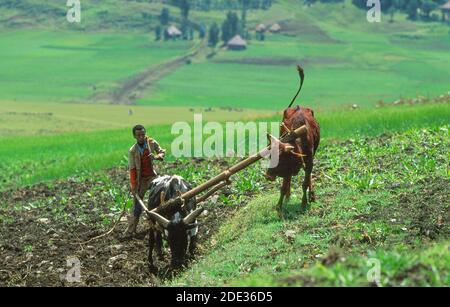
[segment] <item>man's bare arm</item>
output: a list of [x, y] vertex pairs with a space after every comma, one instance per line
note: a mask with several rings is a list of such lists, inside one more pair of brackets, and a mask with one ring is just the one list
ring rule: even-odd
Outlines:
[[163, 160], [165, 156], [165, 150], [160, 147], [159, 143], [155, 140], [154, 139], [152, 143], [153, 147], [153, 151], [154, 151], [158, 154], [155, 157], [156, 160]]

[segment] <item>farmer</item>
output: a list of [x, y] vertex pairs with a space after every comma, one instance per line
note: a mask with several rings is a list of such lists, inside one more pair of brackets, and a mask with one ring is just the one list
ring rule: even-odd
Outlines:
[[163, 161], [165, 155], [165, 151], [159, 145], [157, 141], [147, 136], [144, 126], [140, 125], [135, 125], [132, 130], [133, 135], [137, 142], [129, 149], [129, 170], [131, 190], [134, 197], [134, 204], [133, 211], [129, 218], [129, 224], [124, 237], [131, 237], [136, 233], [136, 229], [138, 224], [142, 209], [137, 200], [136, 195], [137, 195], [143, 200], [148, 189], [152, 181], [157, 175], [153, 167], [153, 160]]

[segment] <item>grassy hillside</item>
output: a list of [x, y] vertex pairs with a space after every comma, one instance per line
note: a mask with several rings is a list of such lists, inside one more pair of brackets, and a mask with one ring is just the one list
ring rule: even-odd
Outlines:
[[[127, 158], [127, 149], [134, 143], [129, 128], [124, 129], [84, 132], [76, 132], [52, 135], [32, 136], [17, 136], [0, 138], [0, 178], [3, 188], [13, 185], [23, 186], [41, 181], [67, 177], [71, 175], [126, 164]], [[418, 129], [428, 127], [437, 127], [448, 123], [450, 115], [450, 103], [389, 107], [377, 109], [317, 113], [318, 119], [322, 126], [322, 136], [326, 140], [354, 138], [360, 135], [377, 135], [388, 132], [408, 130], [413, 127]], [[173, 159], [170, 155], [171, 144], [176, 135], [171, 135], [171, 125], [154, 125], [151, 120], [142, 122], [147, 125], [149, 134], [157, 139], [168, 152], [168, 159]], [[265, 119], [260, 119], [257, 121], [279, 122], [280, 116]]]
[[[316, 4], [310, 8], [292, 1], [277, 1], [270, 10], [249, 11], [247, 25], [250, 30], [259, 22], [271, 23], [277, 21], [282, 25], [283, 31], [275, 35], [267, 33], [265, 41], [256, 40], [253, 32], [247, 51], [237, 52], [221, 50], [211, 59], [206, 58], [207, 50], [194, 58], [191, 65], [176, 65], [168, 74], [138, 85], [138, 90], [143, 93], [136, 99], [139, 104], [156, 106], [243, 107], [280, 110], [289, 102], [298, 86], [298, 78], [293, 65], [299, 63], [303, 65], [307, 75], [302, 97], [306, 103], [319, 108], [334, 108], [355, 103], [361, 106], [371, 106], [380, 100], [393, 101], [403, 96], [410, 97], [444, 94], [448, 91], [450, 38], [447, 24], [414, 22], [406, 20], [404, 15], [398, 14], [394, 23], [385, 22], [374, 24], [367, 23], [365, 12], [356, 8], [348, 1], [343, 4]], [[111, 96], [129, 80], [140, 73], [178, 56], [188, 53], [199, 41], [155, 42], [152, 28], [162, 7], [160, 3], [120, 2], [112, 1], [99, 2], [83, 1], [83, 12], [86, 16], [80, 25], [60, 27], [52, 24], [32, 29], [22, 25], [13, 31], [8, 27], [0, 31], [0, 56], [5, 60], [0, 63], [0, 101], [111, 102]], [[39, 4], [33, 0], [27, 0], [18, 12], [3, 12], [15, 16], [42, 9], [50, 15], [60, 3]], [[225, 11], [191, 11], [191, 19], [209, 25], [213, 22], [222, 23]], [[142, 17], [142, 13], [149, 13], [149, 25], [136, 23], [136, 29], [130, 25], [119, 26], [119, 31], [110, 28]], [[172, 14], [177, 22], [178, 10], [171, 7]], [[64, 22], [52, 15], [50, 19], [58, 23]], [[102, 27], [102, 20], [112, 23], [108, 26]], [[76, 27], [88, 27], [83, 32]]]
[[229, 120], [250, 120], [258, 118], [272, 116], [276, 112], [263, 110], [235, 109], [230, 110], [217, 108], [207, 112], [202, 108], [172, 107], [168, 106], [162, 107], [137, 106], [123, 105], [89, 104], [33, 102], [23, 102], [1, 101], [0, 106], [0, 137], [57, 134], [73, 132], [112, 130], [123, 128], [130, 128], [137, 123], [144, 123], [148, 125], [166, 125], [181, 121], [189, 122], [193, 121], [194, 114], [202, 113], [203, 121], [216, 121], [223, 122]]
[[[380, 286], [449, 285], [448, 235], [450, 222], [448, 157], [449, 125], [431, 129], [415, 129], [402, 133], [389, 133], [374, 137], [358, 137], [339, 142], [323, 142], [316, 158], [314, 177], [318, 201], [305, 211], [300, 211], [300, 177], [293, 180], [294, 196], [284, 207], [284, 218], [280, 218], [274, 211], [280, 183], [269, 183], [264, 179], [260, 165], [255, 165], [234, 176], [232, 185], [204, 204], [208, 211], [201, 219], [199, 250], [187, 268], [178, 272], [174, 279], [165, 271], [169, 255], [165, 252], [165, 260], [156, 261], [161, 273], [154, 275], [148, 273], [146, 258], [146, 241], [143, 236], [131, 241], [121, 241], [120, 236], [127, 224], [124, 218], [112, 234], [84, 244], [79, 244], [107, 231], [118, 217], [122, 208], [131, 206], [125, 167], [116, 167], [107, 171], [73, 175], [68, 179], [39, 183], [27, 188], [16, 187], [0, 193], [0, 250], [5, 257], [0, 257], [0, 283], [4, 285], [69, 285], [59, 279], [66, 266], [66, 257], [78, 257], [82, 263], [82, 280], [77, 286], [127, 286], [184, 285], [207, 286], [213, 285], [266, 286], [319, 285], [360, 286], [373, 285], [365, 276], [377, 261], [380, 265]], [[234, 163], [229, 159], [179, 161], [165, 164], [161, 173], [181, 175], [196, 185]], [[82, 165], [86, 158], [78, 157]]]
[[[322, 108], [327, 108], [356, 103], [362, 106], [370, 106], [379, 100], [394, 101], [402, 96], [433, 95], [446, 93], [450, 83], [448, 57], [450, 49], [450, 38], [447, 25], [440, 23], [413, 23], [400, 14], [394, 23], [371, 24], [367, 22], [365, 12], [354, 7], [348, 2], [341, 4], [317, 4], [309, 8], [287, 1], [281, 1], [273, 7], [281, 10], [280, 15], [261, 16], [260, 22], [279, 21], [283, 28], [281, 34], [267, 34], [264, 41], [250, 40], [247, 51], [235, 52], [222, 50], [210, 61], [200, 60], [191, 65], [182, 67], [172, 74], [158, 82], [155, 89], [145, 97], [139, 100], [140, 104], [162, 105], [168, 102], [178, 105], [199, 105], [204, 106], [225, 105], [245, 107], [282, 109], [289, 102], [298, 86], [298, 78], [293, 65], [300, 63], [306, 70], [306, 80], [302, 95], [307, 104]], [[193, 82], [186, 83], [187, 78]]]
[[84, 102], [89, 101], [94, 97], [114, 91], [120, 82], [150, 67], [187, 52], [192, 46], [191, 42], [181, 41], [164, 44], [155, 42], [153, 36], [148, 34], [84, 33], [69, 31], [52, 31], [18, 30], [0, 32], [0, 56], [2, 60], [0, 64], [0, 100], [43, 102]]
[[317, 157], [315, 183], [318, 201], [310, 206], [307, 211], [300, 211], [300, 182], [294, 184], [294, 197], [284, 208], [284, 219], [280, 219], [275, 210], [278, 194], [267, 194], [253, 200], [226, 221], [211, 241], [211, 250], [204, 254], [185, 272], [170, 282], [170, 285], [211, 286], [231, 285], [235, 286], [302, 285], [364, 286], [370, 284], [366, 277], [373, 264], [368, 263], [369, 258], [378, 260], [381, 267], [381, 286], [423, 286], [428, 285], [441, 286], [450, 284], [450, 259], [448, 253], [448, 240], [450, 209], [450, 200], [447, 191], [450, 178], [448, 171], [449, 158], [447, 150], [449, 141], [448, 125], [434, 129], [411, 130], [405, 133], [395, 133], [371, 139], [361, 138], [352, 141], [322, 146]]
[[[145, 32], [153, 30], [159, 23], [158, 17], [163, 7], [169, 8], [170, 12], [171, 22], [180, 23], [180, 8], [171, 5], [163, 4], [159, 1], [146, 1], [132, 0], [128, 1], [108, 0], [82, 0], [81, 5], [81, 23], [68, 23], [66, 19], [67, 10], [66, 3], [56, 0], [49, 0], [44, 2], [37, 0], [1, 0], [0, 4], [1, 8], [0, 15], [0, 27], [7, 29], [22, 28], [60, 29], [80, 31], [102, 31], [107, 30], [122, 31]], [[189, 15], [191, 22], [197, 24], [201, 22], [207, 24], [223, 19], [224, 11], [213, 10], [209, 11], [202, 11], [191, 9]], [[261, 17], [271, 18], [272, 15], [277, 17], [287, 12], [282, 5], [273, 5], [270, 10], [249, 10], [247, 18], [250, 23], [257, 23]]]

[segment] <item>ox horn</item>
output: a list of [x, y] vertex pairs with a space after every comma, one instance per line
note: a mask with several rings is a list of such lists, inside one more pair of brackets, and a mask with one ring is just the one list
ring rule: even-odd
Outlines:
[[198, 216], [202, 213], [204, 209], [202, 208], [198, 208], [192, 212], [183, 219], [183, 221], [186, 225], [190, 224], [195, 221]]
[[287, 152], [292, 153], [294, 149], [294, 146], [290, 145], [286, 145], [284, 148], [286, 153]]
[[279, 139], [268, 133], [267, 132], [267, 137], [270, 145], [279, 143], [280, 141]]
[[159, 214], [155, 212], [151, 211], [148, 213], [151, 218], [157, 222], [162, 226], [165, 228], [167, 228], [170, 222], [170, 221], [165, 218]]
[[306, 156], [306, 155], [298, 153], [291, 151], [290, 153], [297, 157], [302, 158]]

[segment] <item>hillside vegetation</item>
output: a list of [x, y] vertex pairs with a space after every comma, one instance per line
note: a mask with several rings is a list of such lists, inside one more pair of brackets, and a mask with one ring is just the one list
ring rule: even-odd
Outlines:
[[[221, 107], [253, 108], [279, 110], [290, 100], [298, 85], [295, 64], [301, 64], [306, 70], [306, 81], [302, 96], [310, 105], [321, 108], [335, 108], [352, 105], [371, 106], [380, 101], [391, 102], [402, 97], [433, 96], [444, 94], [448, 91], [450, 65], [448, 59], [450, 44], [449, 28], [445, 23], [412, 21], [401, 13], [397, 14], [394, 22], [368, 23], [365, 11], [359, 9], [349, 1], [341, 3], [316, 3], [311, 6], [304, 6], [298, 1], [276, 1], [269, 9], [249, 10], [245, 21], [249, 37], [247, 50], [239, 52], [228, 51], [222, 48], [220, 43], [214, 48], [201, 45], [197, 30], [192, 40], [155, 41], [154, 27], [159, 23], [158, 17], [163, 7], [169, 8], [172, 23], [180, 27], [179, 8], [155, 3], [128, 1], [83, 1], [83, 21], [79, 24], [67, 24], [63, 16], [53, 15], [53, 9], [66, 10], [60, 1], [39, 4], [34, 0], [21, 1], [20, 8], [3, 10], [5, 3], [1, 3], [2, 13], [17, 21], [41, 10], [40, 16], [50, 15], [46, 22], [36, 18], [28, 25], [18, 25], [13, 32], [9, 26], [0, 31], [0, 56], [5, 60], [0, 63], [0, 100], [17, 101], [91, 102], [116, 103], [115, 94], [126, 91], [126, 98], [118, 101], [156, 106]], [[191, 10], [189, 20], [202, 23], [207, 30], [214, 22], [221, 26], [227, 11], [211, 11]], [[279, 34], [266, 33], [264, 41], [257, 40], [254, 28], [259, 23], [270, 25], [277, 21], [283, 29]], [[184, 55], [190, 54], [194, 50], [200, 52], [190, 60], [177, 63], [161, 76], [150, 69], [162, 70], [160, 66]], [[149, 19], [148, 25], [137, 23], [136, 29], [127, 23], [144, 15]], [[141, 74], [147, 72], [151, 76], [139, 83]], [[112, 24], [104, 28], [100, 25], [103, 19]], [[103, 11], [108, 11], [105, 17], [92, 17]], [[116, 14], [121, 22], [114, 23]]]
[[[12, 185], [17, 186], [29, 185], [37, 182], [63, 178], [80, 173], [85, 173], [121, 165], [126, 165], [128, 148], [134, 143], [129, 128], [112, 130], [84, 132], [74, 132], [54, 135], [34, 136], [17, 136], [0, 138], [0, 180], [4, 189]], [[360, 135], [373, 136], [388, 132], [402, 131], [412, 128], [438, 127], [447, 123], [450, 116], [450, 104], [446, 103], [439, 104], [426, 104], [385, 107], [378, 109], [331, 112], [320, 112], [316, 114], [322, 126], [322, 134], [325, 141], [354, 138]], [[171, 133], [171, 125], [153, 125], [151, 119], [142, 123], [147, 125], [150, 136], [155, 137], [168, 152], [168, 159], [171, 160], [171, 143], [176, 136]], [[257, 121], [278, 123], [281, 119], [281, 115], [265, 119], [258, 119]], [[267, 144], [259, 144], [261, 148]]]
[[299, 181], [293, 185], [296, 197], [284, 206], [285, 218], [281, 220], [275, 210], [278, 194], [268, 193], [251, 201], [225, 222], [211, 240], [212, 249], [199, 258], [191, 268], [170, 283], [171, 285], [206, 286], [256, 286], [279, 285], [366, 286], [372, 284], [367, 278], [367, 272], [374, 266], [367, 260], [374, 259], [379, 261], [381, 268], [380, 286], [442, 286], [450, 284], [450, 259], [448, 254], [450, 223], [450, 200], [448, 192], [449, 179], [448, 166], [450, 162], [448, 154], [449, 133], [447, 125], [438, 128], [413, 130], [403, 133], [386, 134], [372, 139], [364, 138], [322, 146], [317, 158], [315, 180], [318, 201], [314, 203], [304, 212], [300, 210], [301, 189]]

